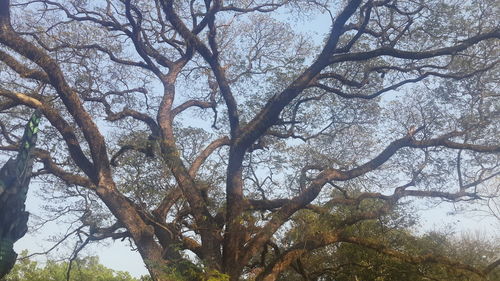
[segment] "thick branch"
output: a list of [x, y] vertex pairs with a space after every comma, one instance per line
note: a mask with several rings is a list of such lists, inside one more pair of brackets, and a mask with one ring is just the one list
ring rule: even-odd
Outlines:
[[316, 60], [296, 79], [282, 92], [272, 97], [262, 110], [256, 116], [249, 124], [242, 129], [243, 134], [234, 142], [242, 154], [249, 147], [259, 138], [264, 135], [269, 128], [276, 123], [281, 112], [287, 105], [305, 89], [312, 79], [324, 69], [327, 65], [329, 58], [333, 53], [342, 34], [344, 25], [357, 9], [362, 2], [359, 0], [350, 1], [334, 22], [331, 29], [330, 35], [322, 51]]
[[[18, 35], [12, 29], [10, 25], [5, 23], [5, 19], [2, 19], [0, 29], [0, 43], [11, 48], [21, 55], [32, 61], [42, 68], [49, 77], [50, 82], [56, 90], [64, 103], [69, 112], [74, 118], [76, 122], [81, 129], [89, 146], [93, 161], [98, 171], [106, 173], [108, 179], [111, 177], [109, 164], [105, 142], [96, 125], [88, 113], [84, 108], [81, 101], [76, 93], [69, 86], [66, 81], [63, 73], [55, 60], [54, 60], [42, 50]], [[95, 174], [88, 174], [88, 176], [95, 179]], [[75, 159], [75, 162], [79, 160]]]
[[106, 120], [111, 121], [115, 121], [123, 119], [127, 117], [131, 117], [137, 120], [139, 120], [147, 124], [151, 131], [153, 135], [159, 135], [159, 127], [155, 120], [148, 115], [131, 109], [126, 108], [119, 112], [115, 113], [109, 113], [107, 118], [106, 119]]
[[197, 107], [203, 109], [209, 108], [213, 108], [214, 107], [214, 103], [210, 101], [211, 102], [196, 100], [189, 100], [178, 106], [172, 110], [172, 115], [175, 116], [177, 115], [188, 108], [193, 107]]
[[[273, 216], [271, 220], [266, 224], [258, 234], [247, 243], [245, 258], [250, 258], [263, 244], [270, 239], [277, 229], [293, 214], [298, 210], [304, 207], [315, 199], [325, 184], [331, 181], [346, 181], [360, 176], [376, 169], [386, 162], [400, 149], [404, 147], [421, 147], [444, 146], [457, 149], [470, 149], [481, 152], [496, 152], [500, 151], [500, 146], [479, 146], [470, 144], [456, 143], [450, 141], [447, 139], [460, 134], [456, 132], [438, 138], [425, 141], [415, 141], [412, 136], [408, 135], [400, 139], [394, 141], [376, 157], [362, 165], [353, 169], [346, 171], [331, 168], [325, 170], [318, 174], [314, 180], [312, 180], [307, 189], [297, 196], [289, 200], [257, 201], [249, 201], [259, 208], [266, 207], [272, 209], [281, 207]], [[381, 199], [398, 199], [404, 196], [412, 196], [435, 197], [447, 198], [453, 200], [466, 196], [475, 198], [474, 194], [462, 192], [454, 194], [439, 192], [432, 192], [408, 190], [403, 189], [396, 189], [397, 193], [391, 198], [375, 194], [375, 197], [380, 196]]]
[[[168, 19], [186, 41], [190, 42], [211, 67], [219, 86], [222, 95], [225, 101], [227, 106], [231, 131], [231, 135], [234, 136], [237, 134], [237, 130], [239, 126], [239, 118], [236, 101], [229, 86], [228, 80], [225, 74], [225, 71], [219, 63], [216, 53], [212, 53], [207, 47], [194, 33], [189, 30], [175, 12], [173, 6], [173, 1], [162, 1], [162, 7]], [[206, 19], [213, 21], [215, 16]], [[213, 7], [214, 14], [218, 7]], [[215, 3], [220, 3], [220, 1], [215, 1]]]
[[5, 96], [15, 101], [33, 108], [40, 108], [45, 116], [54, 127], [59, 131], [66, 143], [70, 154], [75, 162], [82, 170], [85, 173], [94, 181], [96, 180], [96, 173], [92, 164], [88, 159], [80, 146], [79, 141], [73, 129], [56, 110], [44, 104], [36, 98], [22, 93], [14, 92], [3, 89], [0, 88], [0, 95]]
[[230, 141], [228, 137], [223, 137], [215, 140], [206, 147], [196, 158], [193, 162], [189, 170], [189, 172], [190, 176], [194, 178], [194, 176], [195, 178], [198, 171], [201, 166], [205, 161], [216, 149], [225, 145], [229, 145]]
[[329, 60], [329, 64], [333, 64], [348, 61], [363, 61], [382, 56], [387, 56], [404, 59], [424, 59], [455, 54], [464, 50], [482, 41], [493, 39], [500, 39], [500, 29], [496, 29], [489, 32], [477, 35], [463, 41], [459, 44], [450, 47], [446, 47], [438, 49], [425, 51], [404, 51], [385, 46], [372, 51], [351, 53], [332, 56]]
[[2, 61], [9, 67], [20, 75], [21, 77], [26, 78], [34, 79], [45, 83], [49, 83], [49, 79], [47, 75], [43, 72], [39, 70], [30, 69], [23, 64], [18, 61], [13, 57], [6, 53], [1, 50], [0, 51], [0, 61]]

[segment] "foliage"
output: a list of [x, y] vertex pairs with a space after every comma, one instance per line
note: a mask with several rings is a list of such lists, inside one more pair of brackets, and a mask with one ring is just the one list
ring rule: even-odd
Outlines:
[[[23, 258], [21, 257], [12, 270], [2, 281], [67, 281], [67, 276], [68, 262], [58, 262], [49, 260], [42, 268], [36, 261], [27, 258]], [[99, 258], [92, 256], [79, 259], [73, 260], [72, 268], [70, 275], [70, 281], [144, 281], [148, 280], [146, 276], [139, 279], [131, 277], [129, 273], [121, 271], [117, 271], [107, 268], [99, 263]], [[27, 253], [25, 250], [21, 255], [25, 257]]]
[[[429, 262], [425, 263], [412, 263], [398, 257], [387, 255], [376, 250], [353, 244], [344, 243], [334, 245], [311, 251], [301, 257], [287, 270], [282, 274], [278, 280], [334, 280], [338, 281], [357, 280], [416, 280], [478, 280], [485, 280], [483, 277], [465, 270]], [[444, 233], [432, 232], [419, 236], [414, 235], [409, 229], [399, 227], [395, 228], [389, 227], [382, 222], [365, 222], [356, 226], [356, 230], [364, 237], [380, 241], [394, 249], [412, 256], [423, 255], [446, 256], [470, 265], [482, 268], [488, 266], [491, 261], [496, 259], [499, 250], [499, 246], [494, 239], [489, 239], [481, 236], [463, 235], [459, 237]], [[500, 275], [500, 269], [498, 268], [489, 274], [488, 280], [496, 280]], [[309, 222], [313, 224], [318, 222]]]

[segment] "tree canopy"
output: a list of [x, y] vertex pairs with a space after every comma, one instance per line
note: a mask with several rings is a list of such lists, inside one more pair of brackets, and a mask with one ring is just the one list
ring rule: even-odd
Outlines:
[[[66, 237], [77, 236], [74, 258], [86, 244], [106, 239], [131, 239], [154, 280], [279, 280], [294, 270], [302, 275], [299, 263], [312, 253], [355, 247], [361, 255], [375, 252], [405, 264], [434, 264], [486, 278], [500, 262], [493, 257], [487, 263], [469, 264], [453, 255], [425, 253], [387, 241], [382, 234], [367, 236], [360, 229], [378, 220], [385, 227], [404, 228], [411, 218], [410, 202], [413, 198], [460, 203], [466, 207], [477, 202], [495, 202], [499, 195], [499, 58], [500, 19], [497, 1], [491, 0], [336, 0], [203, 0], [116, 0], [96, 1], [74, 0], [0, 0], [0, 150], [9, 153], [17, 148], [21, 125], [34, 108], [41, 111], [46, 121], [40, 131], [34, 175], [42, 185], [40, 195], [47, 204], [48, 219], [64, 218], [69, 223]], [[303, 27], [320, 14], [329, 19], [317, 32]]]
[[[7, 281], [67, 281], [69, 262], [58, 262], [50, 260], [46, 263], [44, 267], [40, 267], [38, 263], [26, 257], [27, 252], [25, 251], [21, 254], [21, 258], [10, 273], [5, 278], [0, 280]], [[71, 278], [72, 281], [148, 281], [147, 276], [140, 279], [131, 277], [129, 273], [119, 271], [115, 271], [105, 267], [99, 263], [99, 259], [94, 256], [81, 259], [77, 259], [72, 263]]]
[[[365, 245], [354, 243], [337, 243], [308, 251], [291, 263], [289, 268], [280, 275], [277, 280], [322, 280], [326, 281], [371, 280], [382, 280], [386, 281], [395, 280], [469, 280], [485, 280], [485, 278], [465, 268], [459, 264], [450, 264], [442, 257], [478, 268], [488, 268], [488, 280], [497, 280], [500, 276], [500, 268], [491, 267], [491, 261], [496, 259], [500, 248], [495, 239], [476, 233], [464, 233], [460, 236], [454, 235], [452, 230], [446, 229], [441, 232], [433, 231], [416, 236], [411, 229], [412, 221], [395, 215], [378, 220], [365, 221], [345, 229], [350, 235], [364, 238]], [[323, 230], [325, 224], [331, 224], [331, 218], [322, 216], [310, 212], [294, 218], [295, 227], [285, 238], [284, 244], [300, 242], [305, 235], [303, 229]], [[406, 257], [395, 253], [387, 254], [392, 249], [396, 249], [401, 252], [410, 254]], [[278, 253], [285, 247], [275, 246], [274, 251]]]

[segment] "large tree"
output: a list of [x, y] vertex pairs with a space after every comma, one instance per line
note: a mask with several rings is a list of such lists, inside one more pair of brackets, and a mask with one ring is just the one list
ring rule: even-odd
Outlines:
[[[349, 230], [354, 226], [368, 220], [382, 219], [413, 197], [452, 201], [471, 201], [496, 196], [500, 146], [498, 142], [500, 104], [498, 100], [499, 8], [495, 0], [455, 1], [392, 0], [310, 1], [306, 0], [182, 1], [163, 0], [49, 1], [0, 0], [0, 96], [2, 151], [16, 149], [19, 119], [28, 116], [30, 108], [40, 109], [47, 121], [41, 132], [41, 148], [36, 151], [39, 170], [33, 174], [46, 183], [43, 187], [52, 212], [77, 213], [80, 224], [71, 231], [83, 239], [76, 252], [89, 242], [110, 238], [131, 238], [155, 281], [228, 276], [232, 280], [247, 278], [274, 280], [307, 252], [340, 243], [350, 243], [410, 262], [433, 262], [485, 276], [490, 269], [477, 268], [440, 256], [410, 254]], [[282, 242], [294, 229], [292, 222], [309, 211], [332, 219], [320, 229], [303, 227], [302, 239]], [[331, 16], [323, 35], [316, 35], [301, 26], [320, 14]]]

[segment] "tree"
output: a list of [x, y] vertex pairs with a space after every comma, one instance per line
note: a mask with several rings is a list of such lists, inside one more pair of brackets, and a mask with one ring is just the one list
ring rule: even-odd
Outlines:
[[[400, 252], [409, 253], [414, 256], [426, 256], [434, 258], [449, 257], [464, 264], [472, 265], [478, 268], [486, 268], [496, 257], [500, 246], [493, 239], [478, 235], [473, 236], [469, 234], [457, 237], [450, 233], [430, 232], [420, 236], [415, 236], [408, 226], [412, 226], [414, 222], [411, 217], [393, 215], [376, 221], [366, 221], [348, 228], [350, 235], [354, 235], [373, 241], [377, 241], [379, 247], [370, 249], [357, 244], [343, 243], [334, 244], [308, 252], [295, 260], [281, 275], [278, 280], [334, 280], [339, 281], [346, 280], [484, 280], [484, 278], [457, 266], [447, 266], [440, 263], [430, 262], [418, 262], [405, 256], [387, 255], [382, 252], [388, 248], [396, 249]], [[277, 255], [285, 248], [287, 243], [302, 244], [305, 237], [302, 224], [307, 224], [308, 228], [321, 229], [325, 227], [316, 228], [316, 225], [332, 224], [331, 217], [323, 217], [311, 213], [307, 215], [298, 216], [294, 224], [296, 228], [280, 243], [276, 243], [268, 256]], [[497, 267], [488, 273], [489, 281], [498, 279], [500, 271]]]
[[[27, 252], [21, 253], [22, 259], [15, 265], [11, 273], [1, 280], [10, 281], [44, 281], [48, 280], [59, 281], [67, 281], [68, 271], [68, 262], [62, 262], [48, 261], [43, 268], [39, 267], [38, 263], [26, 257]], [[75, 260], [71, 271], [71, 280], [76, 281], [132, 281], [147, 280], [144, 276], [143, 279], [132, 278], [129, 273], [120, 271], [115, 271], [105, 267], [99, 263], [99, 259], [96, 257], [87, 257], [85, 258]]]
[[[154, 280], [247, 278], [253, 273], [256, 280], [274, 280], [304, 254], [336, 244], [347, 243], [416, 262], [432, 262], [469, 271], [483, 278], [490, 268], [478, 268], [442, 257], [411, 255], [349, 231], [353, 226], [389, 215], [413, 196], [454, 202], [479, 200], [486, 190], [495, 190], [499, 162], [498, 125], [498, 45], [500, 34], [495, 0], [461, 1], [413, 1], [393, 0], [309, 1], [301, 0], [209, 1], [135, 0], [79, 1], [0, 1], [0, 39], [2, 150], [9, 151], [16, 145], [15, 119], [25, 117], [27, 108], [39, 108], [50, 124], [42, 129], [42, 147], [36, 151], [39, 169], [35, 175], [47, 183], [44, 187], [52, 211], [75, 214], [81, 224], [68, 232], [81, 236], [76, 252], [92, 241], [107, 239], [132, 239]], [[291, 222], [305, 210], [332, 217], [336, 224], [316, 232], [272, 256], [267, 249], [291, 231]], [[323, 42], [316, 44], [316, 38], [299, 30], [298, 24], [320, 13], [330, 14], [332, 22]], [[353, 212], [338, 212], [348, 206]], [[252, 262], [260, 256], [263, 263]]]

